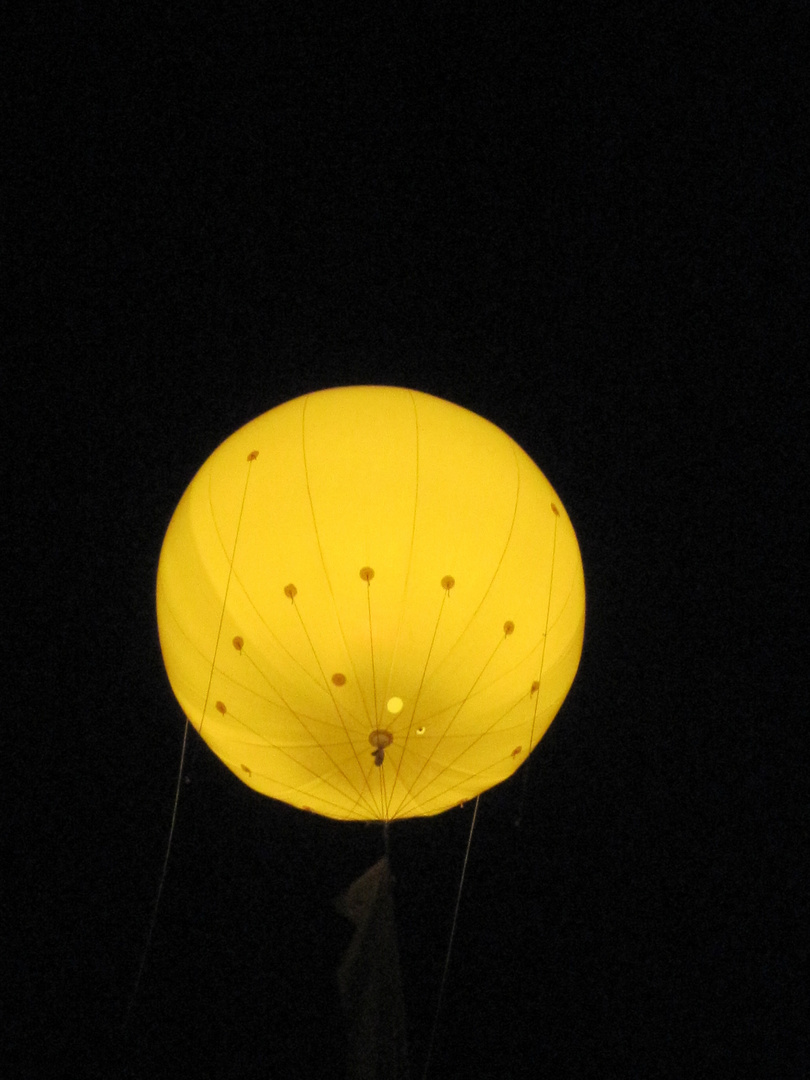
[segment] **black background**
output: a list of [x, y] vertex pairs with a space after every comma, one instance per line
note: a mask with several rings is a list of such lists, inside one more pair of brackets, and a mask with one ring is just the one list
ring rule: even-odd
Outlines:
[[[331, 901], [382, 852], [381, 830], [304, 816], [242, 787], [192, 735], [161, 907], [129, 1026], [121, 1030], [141, 962], [168, 834], [184, 727], [163, 671], [153, 610], [159, 547], [173, 509], [198, 466], [236, 427], [285, 400], [328, 385], [400, 384], [449, 398], [502, 426], [541, 465], [567, 506], [581, 543], [589, 602], [580, 675], [524, 776], [482, 797], [431, 1072], [433, 1078], [807, 1075], [806, 741], [806, 309], [807, 191], [801, 167], [806, 100], [799, 78], [804, 5], [516, 4], [485, 10], [396, 3], [324, 16], [311, 4], [105, 6], [101, 14], [70, 0], [45, 24], [32, 12], [8, 36], [5, 356], [7, 654], [4, 911], [3, 1060], [8, 1077], [341, 1077], [345, 1035], [333, 975], [350, 933]], [[396, 823], [390, 836], [414, 1078], [422, 1074], [471, 814], [470, 806], [431, 820]]]

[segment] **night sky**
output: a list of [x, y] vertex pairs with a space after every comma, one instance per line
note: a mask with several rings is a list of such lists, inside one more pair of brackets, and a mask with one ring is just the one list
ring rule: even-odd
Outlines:
[[[192, 732], [166, 880], [142, 980], [125, 1028], [166, 851], [184, 727], [162, 665], [153, 603], [158, 554], [172, 511], [199, 465], [237, 427], [285, 400], [328, 386], [362, 383], [402, 385], [451, 399], [503, 427], [550, 477], [575, 525], [583, 557], [588, 605], [583, 660], [570, 695], [527, 769], [481, 798], [430, 1077], [441, 1078], [807, 1076], [807, 605], [802, 593], [807, 547], [807, 189], [800, 169], [806, 101], [798, 82], [804, 5], [609, 4], [514, 4], [463, 16], [446, 3], [371, 5], [368, 13], [324, 17], [312, 4], [235, 3], [225, 15], [190, 4], [106, 5], [99, 20], [85, 3], [67, 0], [49, 25], [34, 20], [8, 33], [11, 123], [5, 143], [4, 465], [7, 667], [5, 726], [2, 1031], [4, 1077], [342, 1078], [347, 1046], [334, 975], [352, 932], [332, 901], [383, 852], [382, 829], [307, 816], [240, 785]], [[390, 841], [413, 1080], [422, 1075], [472, 811], [471, 805], [432, 819], [394, 823]]]

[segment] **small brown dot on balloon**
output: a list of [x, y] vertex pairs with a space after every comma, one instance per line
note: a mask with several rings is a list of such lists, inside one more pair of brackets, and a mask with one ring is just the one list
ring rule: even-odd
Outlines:
[[339, 687], [345, 685], [346, 681], [346, 677], [344, 674], [337, 672], [332, 675], [332, 681], [334, 685]]
[[227, 712], [225, 704], [221, 701], [217, 701], [215, 706], [217, 710], [224, 716]]
[[294, 584], [290, 583], [284, 587], [284, 594], [292, 601], [297, 594], [297, 589]]
[[258, 450], [254, 450], [249, 453], [247, 460], [251, 462], [257, 459], [259, 453]]
[[247, 765], [243, 764], [242, 763], [241, 767], [244, 772], [250, 776], [252, 775], [252, 771]]
[[553, 503], [550, 504], [552, 512], [559, 517], [560, 515], [557, 506]]
[[370, 582], [373, 578], [375, 573], [373, 568], [367, 566], [360, 569], [360, 576], [363, 581]]
[[233, 639], [233, 645], [236, 650], [240, 652], [244, 645], [244, 639], [240, 636], [235, 636]]
[[513, 633], [515, 628], [515, 624], [511, 621], [505, 622], [503, 627], [505, 635], [508, 636]]
[[514, 757], [518, 756], [521, 752], [522, 750], [522, 746], [517, 746], [512, 752], [511, 756]]
[[535, 693], [539, 690], [540, 684], [538, 680], [534, 680], [531, 685], [531, 694]]
[[455, 584], [455, 579], [451, 575], [447, 575], [441, 579], [441, 584], [442, 588], [449, 592], [453, 588]]

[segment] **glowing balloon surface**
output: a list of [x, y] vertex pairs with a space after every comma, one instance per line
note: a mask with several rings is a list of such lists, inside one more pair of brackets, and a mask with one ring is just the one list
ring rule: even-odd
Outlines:
[[517, 769], [551, 723], [573, 681], [582, 651], [585, 600], [582, 565], [574, 530], [559, 499], [537, 466], [504, 432], [470, 411], [424, 393], [389, 387], [345, 387], [313, 393], [281, 405], [244, 426], [217, 449], [194, 477], [171, 519], [158, 569], [157, 608], [162, 652], [172, 688], [187, 717], [210, 747], [242, 781], [266, 795], [335, 819], [388, 819], [439, 813], [502, 781]]

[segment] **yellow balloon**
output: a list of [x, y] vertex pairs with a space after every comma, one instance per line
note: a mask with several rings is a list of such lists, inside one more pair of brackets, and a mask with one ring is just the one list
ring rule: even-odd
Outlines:
[[236, 776], [261, 793], [333, 818], [387, 820], [437, 814], [504, 780], [518, 768], [550, 725], [574, 679], [582, 648], [585, 600], [582, 564], [575, 533], [560, 500], [537, 466], [513, 440], [487, 420], [444, 400], [408, 389], [360, 386], [319, 391], [283, 404], [242, 427], [216, 450], [195, 476], [172, 517], [161, 551], [157, 585], [157, 609], [161, 648], [172, 689], [191, 724]]

